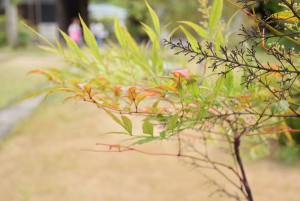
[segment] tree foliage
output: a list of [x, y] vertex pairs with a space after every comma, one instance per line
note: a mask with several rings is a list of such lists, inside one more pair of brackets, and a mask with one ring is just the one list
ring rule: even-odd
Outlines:
[[[137, 151], [145, 154], [173, 156], [182, 158], [196, 167], [213, 169], [225, 178], [237, 191], [231, 192], [215, 181], [218, 191], [237, 200], [245, 199], [252, 201], [251, 187], [248, 182], [241, 155], [241, 143], [246, 144], [253, 156], [258, 156], [263, 150], [267, 152], [266, 146], [270, 138], [277, 139], [277, 134], [282, 133], [292, 142], [290, 132], [295, 131], [286, 124], [286, 119], [299, 119], [300, 115], [297, 96], [299, 84], [299, 54], [292, 49], [287, 49], [281, 46], [281, 39], [288, 39], [296, 48], [299, 44], [298, 29], [300, 6], [292, 1], [277, 1], [285, 10], [271, 15], [272, 20], [279, 23], [283, 22], [288, 32], [283, 32], [274, 25], [256, 15], [254, 9], [256, 1], [242, 1], [244, 6], [228, 0], [215, 0], [206, 12], [201, 9], [208, 24], [179, 20], [176, 31], [182, 31], [186, 38], [186, 43], [182, 40], [175, 41], [170, 38], [165, 39], [164, 46], [160, 44], [162, 29], [158, 16], [147, 2], [146, 4], [152, 24], [142, 23], [142, 28], [151, 40], [145, 45], [138, 44], [127, 30], [115, 18], [114, 25], [118, 44], [112, 44], [108, 50], [98, 49], [95, 39], [86, 25], [82, 22], [86, 45], [85, 49], [78, 47], [66, 34], [62, 33], [68, 47], [66, 51], [58, 41], [56, 45], [49, 44], [45, 49], [61, 54], [74, 70], [67, 70], [58, 68], [32, 71], [45, 75], [54, 85], [48, 89], [48, 95], [58, 92], [71, 93], [64, 101], [76, 99], [91, 103], [106, 112], [121, 128], [116, 134], [124, 134], [132, 141], [132, 145], [97, 144], [102, 147], [108, 146], [109, 150], [101, 149], [92, 151], [107, 152]], [[242, 26], [240, 33], [245, 39], [233, 49], [226, 46], [228, 38], [223, 34], [228, 25], [221, 21], [222, 5], [226, 2], [243, 12], [258, 25], [248, 29]], [[136, 149], [133, 145], [165, 140], [175, 138], [178, 142], [178, 153], [151, 153]], [[169, 71], [166, 67], [168, 62], [175, 66], [174, 57], [170, 55], [171, 48], [176, 57], [182, 56], [194, 60], [207, 70], [205, 74], [194, 74], [188, 69], [173, 69]], [[217, 161], [208, 152], [209, 141], [218, 142], [223, 149], [225, 144], [232, 161]], [[142, 133], [133, 132], [132, 120], [127, 116], [134, 114], [143, 116]], [[266, 55], [267, 61], [262, 60], [257, 51]], [[229, 177], [224, 168], [236, 177]], [[193, 129], [193, 134], [189, 133]]]
[[[175, 25], [171, 23], [180, 20], [186, 20], [191, 21], [197, 23], [199, 20], [200, 15], [197, 10], [198, 5], [198, 1], [191, 1], [187, 4], [185, 1], [177, 0], [152, 0], [148, 1], [157, 12], [158, 17], [159, 16], [162, 26], [169, 25], [171, 30]], [[152, 23], [151, 22], [151, 17], [148, 13], [148, 9], [146, 5], [143, 0], [121, 0], [123, 1], [115, 0], [94, 0], [94, 2], [105, 2], [109, 3], [126, 8], [127, 12], [127, 16], [126, 25], [129, 31], [136, 39], [140, 40], [147, 39], [147, 34], [141, 30], [141, 22], [148, 24]], [[190, 12], [185, 12], [188, 10]]]

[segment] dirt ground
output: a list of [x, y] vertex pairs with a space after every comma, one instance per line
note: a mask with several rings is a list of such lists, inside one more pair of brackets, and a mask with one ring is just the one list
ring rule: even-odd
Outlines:
[[[199, 172], [192, 170], [175, 158], [160, 156], [150, 156], [137, 153], [97, 153], [82, 151], [86, 148], [95, 148], [95, 142], [115, 141], [115, 137], [105, 136], [100, 137], [100, 134], [120, 129], [111, 119], [93, 106], [82, 103], [76, 104], [70, 102], [65, 104], [52, 104], [46, 107], [41, 107], [31, 118], [26, 120], [16, 127], [11, 135], [2, 142], [0, 149], [0, 201], [51, 201], [55, 200], [70, 201], [86, 201], [90, 200], [113, 201], [213, 201], [233, 200], [225, 197], [212, 196], [208, 197], [213, 190]], [[245, 164], [256, 201], [300, 201], [299, 191], [300, 187], [300, 167], [288, 167], [269, 160]], [[175, 145], [171, 143], [154, 143], [147, 149], [158, 151], [172, 150]]]
[[[0, 201], [92, 201], [210, 201], [222, 201], [233, 200], [226, 197], [209, 196], [214, 189], [201, 174], [204, 170], [193, 170], [186, 164], [176, 158], [161, 156], [150, 156], [137, 153], [98, 153], [82, 151], [86, 148], [95, 148], [95, 142], [115, 142], [120, 138], [100, 135], [106, 132], [115, 131], [121, 129], [109, 117], [91, 105], [81, 103], [75, 104], [71, 102], [62, 104], [61, 99], [51, 104], [40, 106], [33, 115], [19, 124], [8, 137], [0, 141]], [[270, 160], [264, 160], [257, 162], [247, 162], [246, 168], [256, 201], [300, 201], [300, 196], [298, 192], [300, 188], [300, 166], [289, 167]], [[46, 64], [55, 65], [57, 61], [51, 57], [21, 56], [11, 62], [11, 65], [24, 67], [27, 71], [33, 67], [42, 67]], [[161, 152], [174, 150], [177, 145], [169, 142], [164, 143], [154, 143], [147, 147], [147, 150]], [[219, 180], [216, 172], [212, 172], [212, 176]]]

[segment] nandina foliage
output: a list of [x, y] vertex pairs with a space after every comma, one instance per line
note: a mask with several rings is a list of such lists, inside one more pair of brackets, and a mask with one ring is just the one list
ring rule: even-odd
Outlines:
[[[284, 21], [291, 30], [286, 35], [257, 16], [254, 11], [256, 1], [244, 2], [244, 8], [229, 0], [214, 0], [211, 6], [202, 2], [200, 9], [208, 9], [207, 24], [200, 25], [187, 21], [178, 21], [178, 26], [162, 44], [161, 37], [163, 30], [156, 14], [146, 1], [153, 25], [140, 24], [149, 38], [148, 44], [138, 44], [116, 18], [114, 24], [118, 44], [111, 43], [107, 46], [99, 49], [95, 38], [85, 23], [81, 20], [86, 46], [80, 47], [65, 34], [61, 32], [67, 44], [67, 50], [58, 42], [54, 45], [42, 37], [48, 45], [43, 48], [61, 55], [71, 66], [67, 69], [57, 67], [46, 70], [35, 70], [31, 72], [45, 75], [53, 85], [45, 90], [48, 95], [59, 92], [71, 94], [64, 101], [75, 100], [88, 102], [105, 111], [121, 128], [113, 133], [127, 135], [132, 145], [113, 145], [98, 143], [102, 146], [108, 146], [108, 151], [135, 151], [146, 153], [130, 146], [136, 144], [141, 144], [173, 138], [178, 140], [178, 153], [173, 154], [153, 153], [151, 154], [183, 157], [196, 167], [212, 168], [221, 174], [240, 194], [230, 192], [215, 182], [220, 192], [238, 200], [243, 196], [248, 200], [253, 200], [240, 153], [240, 142], [247, 144], [249, 152], [254, 158], [264, 155], [268, 152], [268, 138], [277, 139], [278, 134], [286, 135], [290, 143], [294, 141], [289, 132], [294, 131], [283, 121], [288, 118], [300, 118], [298, 100], [294, 97], [298, 92], [300, 70], [299, 55], [292, 49], [285, 50], [280, 44], [280, 40], [268, 42], [274, 38], [285, 39], [292, 42], [296, 48], [300, 42], [290, 33], [295, 33], [294, 27], [299, 23], [299, 4], [287, 1], [278, 1], [286, 10], [269, 15], [273, 20]], [[241, 34], [244, 38], [241, 46], [237, 44], [233, 49], [227, 48], [228, 38], [234, 33], [230, 31], [230, 24], [236, 15], [226, 24], [220, 21], [222, 16], [222, 5], [226, 2], [237, 8], [238, 12], [244, 12], [257, 26], [249, 29], [242, 26]], [[207, 152], [208, 141], [212, 141], [227, 145], [232, 161], [225, 162], [215, 161]], [[142, 119], [142, 133], [134, 132], [131, 118], [132, 114], [140, 115]], [[187, 66], [192, 64], [187, 62], [186, 57], [197, 62], [202, 73], [193, 73]], [[177, 31], [182, 31], [186, 38], [187, 43], [182, 40], [174, 41], [170, 37]], [[236, 176], [236, 180], [229, 177], [221, 169], [226, 168]], [[262, 62], [260, 54], [265, 54], [268, 60]], [[198, 146], [198, 139], [202, 139], [202, 145]]]

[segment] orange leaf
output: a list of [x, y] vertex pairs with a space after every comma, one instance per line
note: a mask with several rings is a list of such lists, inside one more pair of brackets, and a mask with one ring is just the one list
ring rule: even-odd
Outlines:
[[50, 72], [38, 69], [35, 69], [30, 71], [29, 70], [28, 74], [33, 73], [42, 74], [46, 75], [49, 79], [52, 79], [53, 76]]
[[75, 94], [77, 95], [70, 96], [64, 99], [63, 102], [66, 102], [72, 99], [84, 99], [84, 97], [83, 97], [79, 94]]
[[120, 86], [116, 86], [115, 88], [114, 86], [114, 92], [115, 96], [120, 96], [122, 90]]
[[82, 84], [76, 84], [75, 86], [80, 89], [83, 91], [81, 92], [85, 92], [85, 91], [90, 95], [92, 91], [92, 88], [90, 84], [88, 83], [84, 83]]
[[173, 86], [165, 85], [161, 86], [154, 87], [157, 88], [155, 89], [166, 91], [171, 91], [175, 93], [177, 93], [177, 88]]
[[[278, 70], [279, 69], [278, 65], [274, 64], [276, 65], [263, 65], [264, 68], [269, 68], [273, 70]], [[271, 72], [270, 74], [269, 72], [269, 75], [279, 78], [283, 76], [279, 73], [275, 72]]]
[[133, 86], [128, 86], [130, 87], [123, 87], [122, 90], [124, 95], [130, 99], [130, 100], [135, 101], [135, 100], [137, 93], [137, 87]]
[[139, 102], [140, 102], [144, 99], [148, 97], [159, 96], [159, 97], [163, 97], [163, 96], [162, 94], [157, 92], [153, 92], [149, 91], [150, 92], [145, 92], [139, 93], [136, 97], [136, 101]]

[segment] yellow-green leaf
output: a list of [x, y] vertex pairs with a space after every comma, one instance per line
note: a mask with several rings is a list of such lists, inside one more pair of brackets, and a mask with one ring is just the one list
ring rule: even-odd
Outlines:
[[114, 29], [116, 37], [118, 41], [121, 46], [121, 47], [125, 49], [126, 47], [126, 40], [124, 36], [124, 29], [120, 23], [117, 17], [115, 17], [114, 22]]
[[147, 7], [150, 13], [153, 24], [156, 31], [157, 35], [160, 35], [160, 26], [159, 19], [156, 13], [155, 12], [147, 2], [146, 0], [145, 2]]
[[224, 79], [224, 77], [220, 77], [217, 81], [215, 86], [214, 89], [214, 95], [218, 95], [219, 91], [220, 91], [222, 86], [224, 86], [225, 77]]
[[153, 135], [153, 124], [148, 121], [144, 121], [143, 125], [142, 126], [143, 132], [144, 134], [148, 134]]
[[157, 39], [157, 37], [153, 29], [151, 29], [151, 27], [146, 24], [145, 24], [141, 22], [141, 23], [143, 27], [142, 27], [149, 37], [152, 42], [156, 41]]
[[148, 143], [155, 140], [159, 140], [158, 139], [157, 137], [148, 137], [144, 138], [135, 142], [134, 145], [137, 144], [141, 145], [142, 144]]
[[213, 2], [209, 17], [209, 23], [210, 31], [212, 34], [214, 30], [218, 24], [221, 18], [223, 5], [223, 0], [213, 0]]
[[140, 56], [141, 53], [139, 48], [137, 44], [127, 30], [122, 26], [117, 18], [115, 18], [114, 26], [115, 32], [115, 34], [119, 43], [124, 50], [128, 50], [128, 49], [133, 52], [135, 56]]
[[228, 95], [230, 94], [233, 89], [234, 85], [234, 80], [233, 71], [228, 68], [230, 67], [226, 67], [226, 71], [229, 73], [226, 74], [225, 81], [225, 85], [227, 89]]
[[92, 54], [96, 57], [98, 57], [99, 53], [99, 50], [98, 45], [93, 33], [91, 32], [81, 17], [82, 16], [79, 16], [81, 23], [81, 24], [83, 28], [83, 33], [85, 42], [86, 42], [90, 49]]
[[35, 30], [28, 25], [26, 23], [22, 22], [23, 25], [35, 34], [46, 43], [48, 44], [46, 45], [50, 45], [48, 46], [52, 48], [55, 49], [54, 45], [47, 39]]
[[183, 27], [181, 26], [179, 26], [180, 28], [184, 33], [188, 41], [191, 45], [192, 49], [196, 51], [198, 49], [198, 45], [197, 41], [193, 35]]
[[123, 127], [124, 127], [124, 126], [121, 120], [111, 112], [103, 107], [99, 106], [114, 120], [114, 121]]
[[179, 23], [185, 24], [192, 28], [197, 34], [203, 38], [207, 39], [208, 35], [206, 31], [200, 26], [192, 22], [188, 21], [179, 21]]
[[132, 37], [128, 31], [122, 27], [124, 29], [123, 31], [127, 45], [127, 46], [132, 53], [136, 56], [139, 57], [141, 54], [140, 50], [136, 42]]
[[132, 135], [132, 124], [131, 120], [127, 117], [122, 115], [121, 117], [123, 124], [124, 129], [131, 135]]
[[198, 98], [200, 94], [200, 90], [197, 82], [195, 79], [189, 79], [187, 82], [187, 86], [189, 91], [194, 97]]
[[295, 16], [291, 11], [280, 11], [282, 12], [278, 12], [271, 15], [270, 17], [275, 18], [281, 20], [283, 20], [289, 22], [300, 22], [300, 20], [296, 17]]
[[75, 41], [72, 40], [67, 34], [62, 31], [60, 31], [60, 32], [64, 38], [67, 44], [67, 45], [71, 51], [77, 55], [77, 57], [82, 58], [80, 59], [85, 59], [86, 57], [85, 55], [78, 46]]
[[168, 122], [167, 126], [167, 130], [172, 130], [173, 131], [176, 126], [178, 119], [178, 114], [177, 113], [172, 116], [171, 117], [169, 121]]

